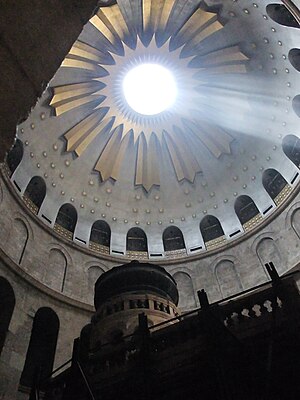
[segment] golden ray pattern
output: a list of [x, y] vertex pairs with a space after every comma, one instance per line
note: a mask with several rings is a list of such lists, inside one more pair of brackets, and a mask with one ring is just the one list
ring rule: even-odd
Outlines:
[[[201, 172], [201, 152], [208, 151], [218, 159], [222, 154], [231, 154], [230, 145], [234, 138], [219, 125], [205, 117], [210, 95], [206, 90], [212, 77], [218, 76], [223, 79], [233, 74], [243, 74], [247, 72], [248, 59], [240, 50], [236, 43], [229, 43], [218, 49], [218, 35], [222, 35], [223, 26], [219, 21], [216, 13], [203, 10], [200, 6], [201, 1], [185, 2], [178, 0], [119, 0], [114, 6], [101, 8], [91, 20], [88, 27], [98, 39], [95, 44], [77, 40], [61, 66], [77, 72], [73, 83], [53, 87], [53, 94], [50, 104], [54, 109], [57, 116], [81, 108], [85, 110], [82, 120], [65, 133], [66, 150], [80, 156], [99, 134], [105, 137], [103, 148], [99, 149], [100, 156], [93, 169], [100, 173], [101, 180], [119, 179], [123, 159], [128, 149], [135, 149], [136, 155], [134, 183], [149, 191], [153, 185], [160, 186], [160, 157], [168, 155], [178, 181], [186, 180], [193, 182], [197, 173]], [[142, 62], [152, 62], [159, 63], [171, 69], [176, 79], [179, 95], [172, 109], [153, 116], [144, 116], [133, 111], [124, 98], [122, 91], [122, 79], [129, 69]], [[199, 151], [194, 152], [193, 143], [198, 143]], [[214, 105], [209, 104], [210, 113]]]

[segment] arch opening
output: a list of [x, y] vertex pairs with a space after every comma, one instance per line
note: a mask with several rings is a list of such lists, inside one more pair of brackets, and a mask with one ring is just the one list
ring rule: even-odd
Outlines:
[[248, 196], [246, 195], [242, 195], [237, 198], [234, 204], [234, 208], [237, 215], [242, 225], [243, 225], [253, 218], [260, 213], [259, 212], [259, 211], [253, 200]]
[[284, 188], [287, 184], [286, 180], [283, 177], [277, 170], [273, 169], [268, 169], [263, 172], [262, 182], [265, 189], [272, 199], [275, 200], [275, 199]]
[[90, 241], [91, 241], [98, 244], [103, 246], [110, 247], [111, 231], [110, 227], [109, 227], [108, 223], [102, 220], [99, 220], [93, 223], [90, 236]]
[[185, 249], [185, 244], [182, 232], [181, 231], [178, 227], [174, 226], [169, 226], [171, 227], [166, 228], [163, 233], [163, 243], [164, 249], [165, 251], [169, 251], [180, 250]]
[[282, 147], [285, 154], [299, 169], [300, 163], [300, 140], [297, 136], [293, 135], [288, 135], [286, 136], [285, 136], [282, 142]]
[[268, 4], [266, 8], [267, 13], [270, 18], [274, 21], [281, 25], [287, 26], [288, 27], [292, 27], [299, 28], [299, 25], [294, 16], [290, 12], [285, 5], [281, 4]]
[[39, 210], [45, 198], [46, 194], [46, 186], [45, 182], [42, 177], [36, 176], [30, 180], [30, 181], [24, 193], [24, 199], [25, 203], [29, 201], [29, 205], [33, 212], [37, 213]]
[[290, 50], [289, 53], [288, 58], [289, 56], [289, 60], [293, 67], [299, 72], [300, 72], [300, 49], [298, 48], [294, 48]]
[[65, 230], [71, 234], [67, 235], [71, 240], [73, 237], [73, 233], [74, 233], [77, 221], [77, 212], [75, 208], [75, 207], [70, 204], [66, 203], [60, 207], [59, 211], [56, 218], [55, 227], [58, 232], [61, 233], [57, 225]]
[[24, 150], [23, 148], [23, 144], [20, 139], [16, 139], [14, 144], [10, 151], [8, 153], [6, 159], [6, 161], [12, 175], [15, 171], [19, 165], [23, 157]]
[[127, 251], [131, 251], [148, 252], [147, 238], [145, 232], [140, 228], [132, 228], [128, 231], [126, 239], [126, 249]]
[[220, 237], [224, 236], [224, 232], [220, 223], [220, 222], [215, 216], [211, 215], [208, 215], [204, 217], [200, 223], [200, 229], [203, 239], [205, 243], [211, 241]]
[[293, 109], [297, 116], [300, 118], [300, 95], [296, 95], [293, 99], [292, 104]]

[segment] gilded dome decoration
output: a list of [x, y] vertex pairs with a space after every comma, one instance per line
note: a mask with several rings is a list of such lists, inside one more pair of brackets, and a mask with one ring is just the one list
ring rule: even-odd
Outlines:
[[[75, 43], [62, 65], [63, 68], [79, 69], [79, 82], [53, 87], [54, 94], [50, 103], [58, 116], [79, 107], [86, 107], [89, 113], [64, 135], [67, 142], [66, 149], [79, 157], [98, 135], [106, 135], [105, 145], [101, 150], [94, 169], [100, 173], [101, 180], [118, 179], [123, 157], [125, 157], [128, 147], [134, 147], [136, 152], [136, 168], [134, 180], [135, 185], [141, 185], [148, 192], [153, 185], [160, 185], [160, 170], [163, 141], [167, 149], [178, 181], [186, 180], [193, 183], [197, 173], [202, 172], [201, 153], [196, 149], [204, 146], [216, 158], [231, 152], [230, 145], [234, 138], [231, 133], [208, 118], [212, 97], [217, 96], [219, 91], [213, 95], [209, 89], [209, 83], [213, 76], [218, 75], [222, 81], [226, 82], [226, 75], [245, 74], [248, 57], [240, 51], [239, 46], [227, 40], [220, 48], [219, 39], [222, 35], [223, 25], [219, 22], [217, 13], [208, 12], [198, 7], [200, 2], [194, 2], [193, 6], [176, 1], [156, 1], [144, 0], [141, 4], [137, 2], [120, 2], [112, 7], [100, 9], [90, 22], [99, 34], [96, 47], [80, 40]], [[144, 63], [154, 63], [167, 67], [173, 74], [178, 87], [178, 95], [175, 103], [167, 110], [152, 116], [136, 113], [125, 100], [122, 88], [123, 79], [132, 68]], [[218, 113], [218, 105], [214, 111]]]

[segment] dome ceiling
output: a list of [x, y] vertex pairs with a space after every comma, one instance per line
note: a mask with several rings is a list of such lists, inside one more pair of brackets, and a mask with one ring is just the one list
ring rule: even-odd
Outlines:
[[[37, 215], [47, 224], [53, 226], [61, 205], [68, 203], [75, 207], [78, 217], [73, 238], [88, 247], [92, 224], [97, 220], [105, 220], [111, 228], [110, 254], [126, 254], [126, 234], [131, 227], [138, 227], [145, 231], [149, 257], [164, 256], [163, 231], [170, 226], [177, 226], [183, 232], [184, 248], [172, 256], [193, 255], [228, 243], [264, 221], [297, 187], [298, 175], [297, 155], [290, 148], [298, 148], [299, 118], [295, 98], [300, 92], [299, 72], [293, 58], [294, 67], [289, 60], [290, 49], [298, 54], [295, 43], [299, 42], [299, 29], [277, 24], [266, 11], [267, 1], [263, 0], [251, 4], [247, 1], [201, 1], [159, 0], [129, 1], [123, 0], [112, 6], [101, 8], [85, 27], [29, 118], [18, 128], [18, 136], [24, 145], [24, 157], [12, 177], [23, 195], [31, 177], [40, 176], [46, 183], [46, 193]], [[143, 63], [158, 63], [171, 71], [177, 84], [177, 98], [169, 109], [155, 115], [143, 115], [136, 112], [128, 105], [123, 93], [123, 79], [132, 68]], [[205, 216], [213, 216], [203, 222], [201, 232], [199, 225]], [[289, 142], [285, 149], [283, 141]]]
[[[82, 70], [82, 75], [77, 83], [54, 87], [54, 94], [50, 103], [57, 116], [84, 105], [88, 108], [88, 115], [63, 135], [67, 142], [67, 150], [80, 157], [97, 136], [107, 133], [105, 143], [93, 170], [100, 172], [101, 182], [111, 179], [119, 180], [121, 164], [128, 147], [136, 147], [136, 161], [134, 179], [135, 186], [141, 185], [147, 192], [155, 185], [160, 186], [160, 154], [164, 142], [178, 181], [186, 180], [193, 183], [197, 173], [203, 172], [199, 154], [193, 154], [193, 147], [205, 147], [214, 157], [219, 158], [223, 154], [230, 154], [230, 143], [235, 139], [208, 117], [213, 105], [210, 83], [215, 76], [224, 80], [227, 74], [247, 73], [245, 64], [248, 59], [235, 44], [226, 42], [221, 46], [218, 42], [213, 47], [205, 41], [218, 32], [222, 34], [223, 25], [217, 20], [217, 15], [195, 7], [188, 9], [189, 14], [180, 19], [171, 13], [172, 7], [176, 10], [174, 1], [162, 3], [159, 9], [150, 2], [144, 1], [142, 9], [136, 10], [138, 4], [130, 3], [129, 11], [137, 14], [135, 18], [125, 21], [128, 4], [123, 3], [119, 5], [101, 10], [91, 19], [91, 23], [101, 34], [96, 48], [79, 40], [75, 44], [64, 62], [62, 67]], [[179, 93], [176, 103], [170, 109], [155, 116], [143, 115], [135, 112], [127, 103], [123, 94], [122, 84], [127, 72], [139, 64], [155, 62], [170, 69], [174, 75]], [[88, 81], [83, 83], [87, 69], [92, 72]], [[117, 32], [114, 24], [116, 17], [118, 21]], [[105, 55], [99, 49], [106, 49]], [[169, 32], [165, 31], [169, 24]], [[190, 13], [190, 18], [184, 23]], [[214, 112], [219, 112], [216, 106]]]

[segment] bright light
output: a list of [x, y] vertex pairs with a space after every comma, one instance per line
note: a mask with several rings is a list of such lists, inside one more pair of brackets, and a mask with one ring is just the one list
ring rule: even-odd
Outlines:
[[176, 100], [177, 92], [176, 84], [173, 76], [171, 72], [163, 66], [156, 64], [140, 64], [129, 71], [126, 75], [123, 81], [123, 90], [125, 98], [129, 106], [135, 111], [140, 114], [149, 115], [159, 114], [172, 106]]

